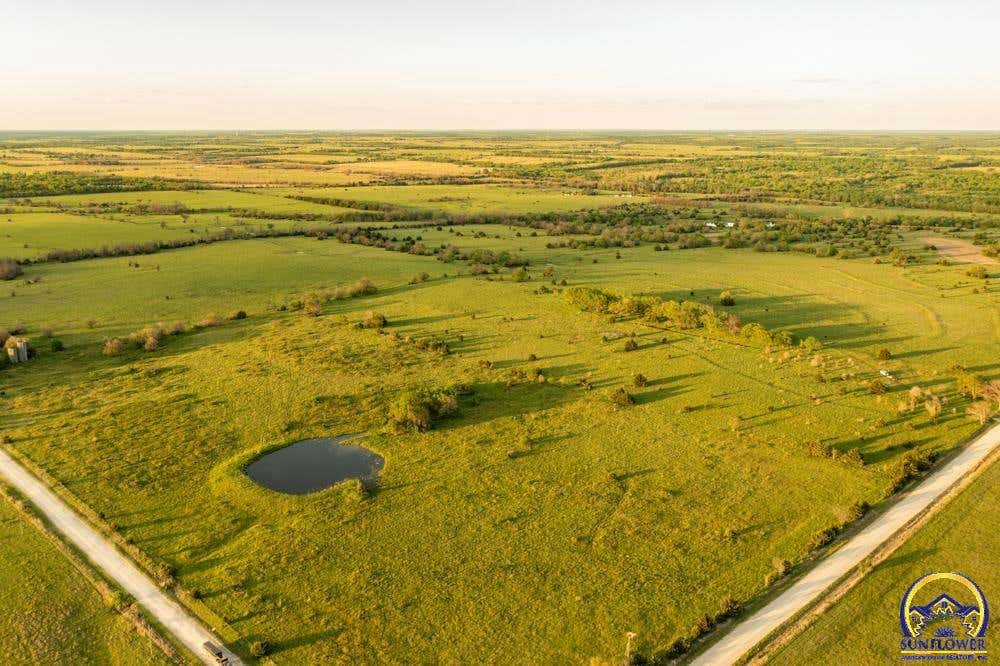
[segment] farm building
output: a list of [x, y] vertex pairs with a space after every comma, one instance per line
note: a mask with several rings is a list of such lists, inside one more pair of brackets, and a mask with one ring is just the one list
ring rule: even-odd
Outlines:
[[6, 341], [4, 347], [10, 363], [15, 363], [26, 362], [29, 358], [30, 347], [26, 338], [12, 337]]

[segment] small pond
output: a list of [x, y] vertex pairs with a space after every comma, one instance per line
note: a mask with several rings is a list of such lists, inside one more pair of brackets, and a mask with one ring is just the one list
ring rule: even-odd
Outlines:
[[348, 479], [359, 479], [366, 485], [373, 484], [384, 464], [384, 458], [359, 445], [341, 444], [356, 436], [346, 435], [342, 437], [306, 439], [266, 454], [245, 468], [245, 473], [257, 484], [276, 491], [289, 494], [306, 494], [316, 492]]

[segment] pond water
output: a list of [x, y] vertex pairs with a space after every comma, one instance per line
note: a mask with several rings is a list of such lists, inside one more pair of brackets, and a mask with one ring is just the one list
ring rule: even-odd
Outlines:
[[273, 490], [289, 494], [306, 494], [319, 491], [347, 479], [358, 479], [367, 485], [375, 481], [384, 464], [384, 458], [361, 446], [341, 443], [355, 436], [346, 435], [335, 438], [320, 438], [303, 440], [264, 455], [246, 468], [245, 473], [258, 484]]

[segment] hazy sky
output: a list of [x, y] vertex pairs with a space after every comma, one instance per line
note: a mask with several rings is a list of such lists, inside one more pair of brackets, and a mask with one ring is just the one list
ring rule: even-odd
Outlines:
[[0, 129], [472, 128], [833, 129], [1000, 129], [1000, 0], [974, 1], [693, 2], [645, 1], [433, 2], [376, 0], [359, 2], [231, 1], [0, 0]]

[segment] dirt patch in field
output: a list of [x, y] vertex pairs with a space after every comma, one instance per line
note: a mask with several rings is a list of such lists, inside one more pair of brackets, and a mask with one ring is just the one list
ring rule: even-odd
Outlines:
[[969, 241], [955, 238], [932, 237], [921, 239], [926, 243], [934, 246], [939, 253], [958, 262], [983, 264], [988, 265], [995, 265], [999, 263], [997, 259], [984, 255], [978, 247]]

